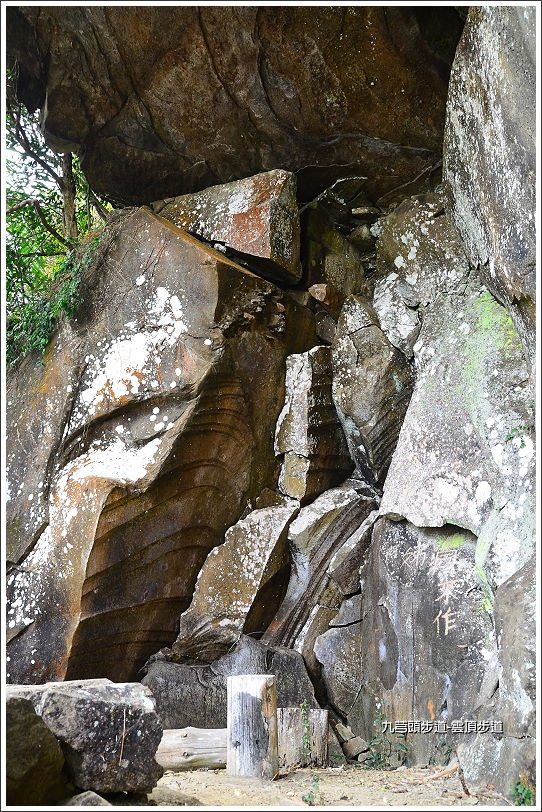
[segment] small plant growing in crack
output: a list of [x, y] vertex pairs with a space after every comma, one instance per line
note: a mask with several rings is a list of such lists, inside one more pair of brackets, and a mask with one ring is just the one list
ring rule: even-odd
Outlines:
[[310, 805], [314, 805], [317, 799], [317, 797], [320, 791], [319, 784], [319, 777], [316, 773], [311, 773], [312, 789], [305, 793], [301, 796], [301, 800], [306, 803]]
[[391, 760], [392, 753], [402, 764], [408, 751], [407, 745], [400, 741], [392, 741], [389, 737], [386, 731], [386, 723], [387, 719], [383, 708], [384, 704], [383, 701], [377, 698], [375, 703], [376, 707], [376, 711], [373, 726], [378, 729], [377, 734], [373, 737], [369, 743], [370, 750], [369, 754], [363, 763], [363, 767], [367, 769], [375, 769], [386, 770], [391, 768]]

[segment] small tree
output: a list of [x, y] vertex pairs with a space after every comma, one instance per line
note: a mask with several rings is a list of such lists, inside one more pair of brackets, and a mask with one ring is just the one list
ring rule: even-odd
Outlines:
[[[16, 67], [8, 73], [6, 85], [6, 233], [6, 307], [8, 322], [8, 360], [13, 361], [37, 344], [31, 341], [28, 347], [23, 335], [33, 332], [34, 315], [43, 322], [43, 306], [65, 281], [73, 289], [73, 279], [59, 279], [74, 264], [68, 261], [79, 241], [107, 216], [108, 204], [102, 203], [91, 190], [81, 169], [77, 156], [70, 153], [59, 155], [46, 146], [41, 130], [38, 113], [29, 113], [16, 97]], [[39, 346], [43, 345], [45, 333], [42, 329]]]

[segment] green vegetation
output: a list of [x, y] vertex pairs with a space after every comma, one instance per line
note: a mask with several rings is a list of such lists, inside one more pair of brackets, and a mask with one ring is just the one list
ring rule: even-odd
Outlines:
[[31, 351], [38, 350], [43, 354], [48, 344], [58, 318], [62, 315], [72, 319], [80, 301], [79, 289], [83, 271], [89, 266], [93, 259], [95, 246], [100, 241], [98, 237], [88, 241], [79, 249], [74, 249], [63, 259], [46, 273], [39, 271], [35, 273], [32, 287], [28, 289], [23, 299], [10, 309], [7, 320], [6, 351], [6, 360], [8, 364], [14, 364]]
[[314, 773], [311, 775], [312, 785], [312, 789], [305, 793], [301, 796], [301, 800], [309, 805], [314, 805], [320, 790], [319, 785], [319, 776]]
[[535, 793], [533, 784], [529, 780], [523, 772], [513, 786], [512, 794], [512, 798], [515, 805], [520, 805], [533, 806], [535, 802]]
[[59, 315], [73, 316], [78, 299], [78, 289], [82, 271], [88, 259], [88, 237], [106, 219], [110, 205], [100, 200], [91, 190], [82, 171], [77, 157], [69, 153], [57, 154], [47, 147], [41, 133], [38, 114], [28, 112], [17, 99], [17, 65], [7, 73], [6, 92], [6, 270], [5, 290], [7, 333], [7, 360], [11, 365], [33, 349], [44, 351]]
[[453, 549], [457, 549], [461, 547], [465, 541], [465, 537], [461, 534], [454, 534], [447, 537], [439, 537], [436, 541], [439, 551], [445, 551]]
[[376, 712], [373, 726], [381, 730], [373, 737], [369, 743], [370, 751], [369, 755], [362, 764], [363, 768], [368, 769], [375, 769], [386, 770], [392, 768], [391, 761], [392, 754], [402, 763], [408, 751], [407, 747], [402, 741], [396, 740], [392, 741], [385, 730], [385, 723], [387, 718], [383, 708], [383, 701], [377, 698], [376, 703]]
[[531, 426], [522, 425], [514, 428], [506, 434], [505, 441], [507, 442], [514, 439], [516, 437], [520, 439], [520, 447], [524, 448], [526, 444], [524, 435], [535, 428], [531, 424]]

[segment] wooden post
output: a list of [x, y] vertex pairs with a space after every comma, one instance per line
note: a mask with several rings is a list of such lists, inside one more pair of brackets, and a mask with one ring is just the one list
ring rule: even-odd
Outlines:
[[227, 678], [227, 771], [229, 775], [257, 777], [272, 779], [278, 775], [278, 748], [275, 675], [245, 675], [231, 676]]
[[305, 710], [299, 707], [278, 708], [277, 714], [278, 731], [279, 767], [291, 768], [297, 766], [308, 766], [321, 767], [328, 766], [328, 710], [310, 709]]

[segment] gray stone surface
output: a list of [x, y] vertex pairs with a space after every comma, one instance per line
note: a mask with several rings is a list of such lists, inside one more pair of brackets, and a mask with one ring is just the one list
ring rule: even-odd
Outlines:
[[70, 796], [74, 791], [66, 772], [64, 755], [56, 738], [36, 711], [32, 702], [14, 690], [12, 686], [7, 686], [5, 694], [5, 724], [6, 746], [3, 756], [5, 766], [6, 800], [9, 805], [23, 807], [54, 804]]
[[535, 115], [536, 13], [534, 7], [483, 6], [471, 8], [456, 54], [451, 74], [446, 115], [443, 176], [451, 195], [451, 215], [464, 241], [471, 264], [480, 268], [484, 281], [497, 298], [506, 305], [522, 337], [528, 362], [534, 365], [535, 333], [535, 270], [536, 248], [535, 223], [536, 120]]
[[[496, 644], [490, 615], [483, 608], [484, 593], [477, 581], [475, 562], [476, 539], [472, 534], [459, 528], [419, 529], [407, 523], [379, 519], [375, 527], [372, 544], [361, 574], [361, 616], [357, 623], [331, 628], [317, 639], [316, 654], [322, 665], [323, 677], [330, 700], [355, 734], [369, 741], [375, 734], [374, 722], [380, 712], [387, 721], [427, 720], [451, 723], [453, 719], [471, 718], [479, 699], [479, 687], [486, 677], [496, 650]], [[406, 736], [409, 764], [445, 763], [446, 757], [442, 734], [434, 732], [412, 733]]]
[[339, 484], [352, 472], [353, 466], [332, 397], [332, 355], [330, 347], [316, 346], [306, 353], [289, 356], [286, 360], [286, 389], [284, 406], [278, 418], [275, 434], [275, 454], [283, 457], [279, 480], [279, 489], [286, 495], [306, 502], [311, 500], [327, 489]]
[[268, 646], [243, 634], [232, 651], [209, 665], [189, 665], [166, 661], [163, 652], [147, 664], [147, 672], [141, 681], [152, 691], [163, 728], [174, 729], [191, 726], [205, 728], [225, 728], [227, 721], [227, 677], [232, 675], [251, 674], [276, 674], [277, 707], [299, 707], [304, 700], [311, 707], [319, 707], [301, 655], [294, 651], [284, 648]]
[[268, 644], [293, 646], [302, 653], [311, 669], [311, 653], [313, 637], [323, 631], [337, 612], [343, 596], [359, 589], [359, 567], [365, 550], [369, 543], [372, 525], [377, 514], [378, 497], [364, 482], [348, 479], [343, 485], [329, 490], [301, 510], [290, 526], [289, 537], [292, 564], [289, 583], [283, 602], [263, 638]]
[[162, 736], [162, 727], [156, 712], [154, 699], [150, 691], [139, 683], [113, 683], [108, 680], [78, 680], [32, 686], [10, 686], [11, 692], [30, 701], [45, 724], [61, 745], [65, 757], [67, 772], [73, 785], [82, 790], [90, 790], [100, 793], [143, 793], [151, 791], [163, 772], [154, 757]]
[[469, 530], [479, 537], [476, 563], [480, 576], [492, 589], [513, 574], [531, 555], [534, 543], [533, 418], [529, 407], [528, 375], [518, 334], [508, 313], [477, 280], [474, 273], [464, 296], [449, 296], [425, 314], [423, 329], [415, 346], [416, 384], [387, 477], [380, 509], [382, 515], [407, 519], [418, 527], [436, 527], [449, 523]]
[[486, 775], [493, 775], [492, 782], [498, 791], [509, 798], [513, 798], [513, 787], [518, 780], [534, 785], [536, 773], [536, 573], [535, 560], [531, 559], [497, 589], [495, 604], [495, 629], [499, 643], [498, 670], [493, 684], [494, 689], [490, 697], [481, 693], [475, 717], [479, 719], [490, 719], [502, 722], [502, 734], [476, 734], [460, 738], [457, 751], [467, 781], [474, 785], [483, 785]]
[[376, 248], [376, 261], [378, 276], [374, 289], [373, 306], [378, 316], [381, 328], [390, 342], [410, 359], [414, 356], [413, 348], [420, 331], [425, 309], [446, 295], [462, 292], [469, 269], [469, 265], [458, 234], [444, 210], [445, 198], [442, 193], [421, 195], [407, 199], [389, 214], [378, 221], [378, 238]]
[[392, 345], [380, 327], [378, 317], [368, 301], [358, 296], [350, 296], [345, 302], [339, 320], [333, 348], [333, 398], [358, 472], [369, 482], [382, 484], [388, 469], [412, 391], [413, 377], [411, 368], [404, 355]]

